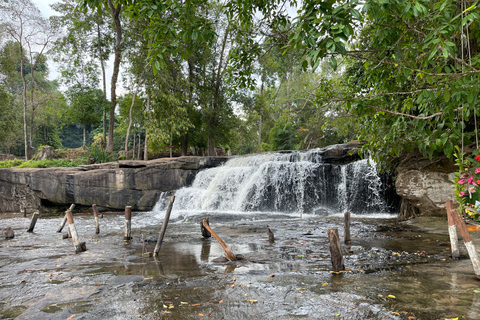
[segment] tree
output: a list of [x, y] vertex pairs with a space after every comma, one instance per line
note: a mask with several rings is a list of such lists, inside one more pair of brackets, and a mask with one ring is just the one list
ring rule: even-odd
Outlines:
[[83, 146], [86, 146], [86, 126], [96, 124], [100, 121], [102, 108], [107, 102], [104, 98], [103, 92], [101, 90], [80, 86], [82, 85], [74, 85], [68, 89], [66, 94], [70, 101], [70, 106], [67, 112], [67, 116], [72, 122], [82, 124], [83, 128]]
[[80, 3], [80, 7], [86, 10], [90, 8], [99, 12], [103, 10], [109, 10], [114, 27], [115, 33], [114, 56], [113, 69], [110, 92], [111, 104], [109, 112], [109, 126], [108, 131], [107, 152], [113, 152], [113, 143], [114, 127], [115, 111], [117, 103], [117, 97], [116, 93], [118, 77], [120, 68], [120, 64], [122, 60], [122, 44], [123, 32], [121, 19], [121, 15], [123, 4], [121, 1], [117, 1], [109, 0], [105, 1], [93, 0], [82, 0]]
[[[35, 80], [33, 76], [34, 70], [40, 59], [42, 58], [43, 52], [50, 41], [52, 36], [51, 29], [45, 29], [49, 26], [36, 6], [28, 0], [14, 0], [7, 2], [3, 2], [0, 7], [0, 18], [3, 21], [0, 28], [10, 38], [18, 44], [20, 63], [20, 72], [23, 84], [23, 89], [22, 91], [23, 99], [25, 159], [28, 160], [30, 150], [27, 135], [27, 83], [25, 69], [25, 50], [30, 58], [32, 80], [31, 103], [32, 110], [30, 126], [31, 130], [30, 136], [32, 136], [34, 111], [33, 101], [34, 87]], [[39, 51], [36, 55], [33, 51], [40, 47]]]

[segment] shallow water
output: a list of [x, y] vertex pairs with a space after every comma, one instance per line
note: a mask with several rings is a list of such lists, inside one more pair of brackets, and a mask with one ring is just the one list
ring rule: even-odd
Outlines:
[[[466, 259], [466, 250], [461, 246], [463, 259], [454, 262], [450, 257], [446, 218], [419, 218], [399, 225], [392, 219], [355, 217], [352, 221], [352, 245], [344, 246], [346, 271], [339, 274], [332, 273], [326, 228], [337, 227], [342, 238], [343, 228], [341, 217], [321, 217], [307, 216], [301, 219], [291, 216], [265, 213], [248, 215], [216, 214], [210, 216], [210, 225], [235, 252], [242, 254], [250, 261], [233, 263], [215, 262], [224, 252], [214, 239], [203, 240], [200, 233], [198, 216], [170, 223], [158, 259], [144, 256], [143, 252], [153, 250], [163, 215], [152, 213], [137, 213], [132, 220], [133, 239], [127, 243], [123, 239], [124, 217], [117, 215], [106, 215], [100, 221], [101, 235], [94, 235], [94, 222], [91, 216], [75, 216], [75, 225], [81, 241], [86, 241], [87, 251], [75, 255], [71, 239], [62, 240], [61, 234], [56, 232], [61, 217], [43, 217], [38, 220], [34, 233], [26, 233], [30, 219], [18, 217], [0, 219], [0, 229], [10, 225], [16, 231], [14, 240], [0, 240], [0, 319], [66, 319], [74, 315], [74, 319], [200, 319], [204, 317], [215, 319], [440, 319], [451, 318], [480, 319], [480, 284], [475, 278], [470, 261]], [[268, 225], [275, 233], [275, 243], [269, 243], [266, 231]], [[478, 233], [471, 233], [475, 243], [480, 246]]]

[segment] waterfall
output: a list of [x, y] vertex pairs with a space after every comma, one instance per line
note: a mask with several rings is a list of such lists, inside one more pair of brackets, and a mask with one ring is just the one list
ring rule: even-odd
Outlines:
[[385, 190], [387, 186], [381, 175], [377, 174], [376, 167], [373, 161], [363, 160], [344, 165], [324, 163], [318, 149], [306, 151], [273, 153], [234, 157], [219, 167], [204, 170], [198, 173], [191, 186], [177, 190], [173, 211], [176, 216], [186, 216], [203, 213], [228, 213], [243, 214], [247, 212], [254, 213], [271, 213], [327, 215], [349, 211], [355, 214], [378, 213], [388, 213], [395, 209], [388, 205]]

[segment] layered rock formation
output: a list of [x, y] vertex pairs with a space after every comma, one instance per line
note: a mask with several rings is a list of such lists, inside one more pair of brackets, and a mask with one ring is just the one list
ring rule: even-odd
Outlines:
[[87, 165], [74, 168], [18, 169], [0, 169], [0, 212], [20, 212], [25, 208], [29, 211], [56, 204], [74, 204], [90, 206], [94, 203], [102, 207], [121, 210], [127, 205], [132, 206], [134, 210], [150, 210], [156, 202], [159, 193], [178, 189], [191, 183], [196, 174], [199, 170], [216, 166], [225, 162], [229, 158], [223, 157], [182, 157], [171, 159], [160, 159], [148, 161], [122, 161], [103, 164]]

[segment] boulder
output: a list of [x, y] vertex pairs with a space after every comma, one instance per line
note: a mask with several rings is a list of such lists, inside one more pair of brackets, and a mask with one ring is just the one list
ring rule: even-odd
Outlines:
[[[452, 187], [454, 175], [456, 168], [452, 162], [445, 157], [439, 157], [434, 160], [429, 160], [424, 158], [418, 153], [414, 152], [409, 154], [401, 160], [397, 168], [397, 174], [395, 184], [397, 194], [410, 204], [416, 208], [424, 215], [433, 215], [442, 216], [446, 214], [445, 207], [445, 202], [449, 200], [454, 200], [454, 188]], [[406, 210], [412, 210], [411, 206], [405, 206]], [[401, 211], [400, 215], [404, 214]]]
[[5, 240], [6, 239], [13, 239], [14, 237], [14, 232], [12, 228], [13, 227], [7, 227], [5, 228], [4, 228], [3, 232]]

